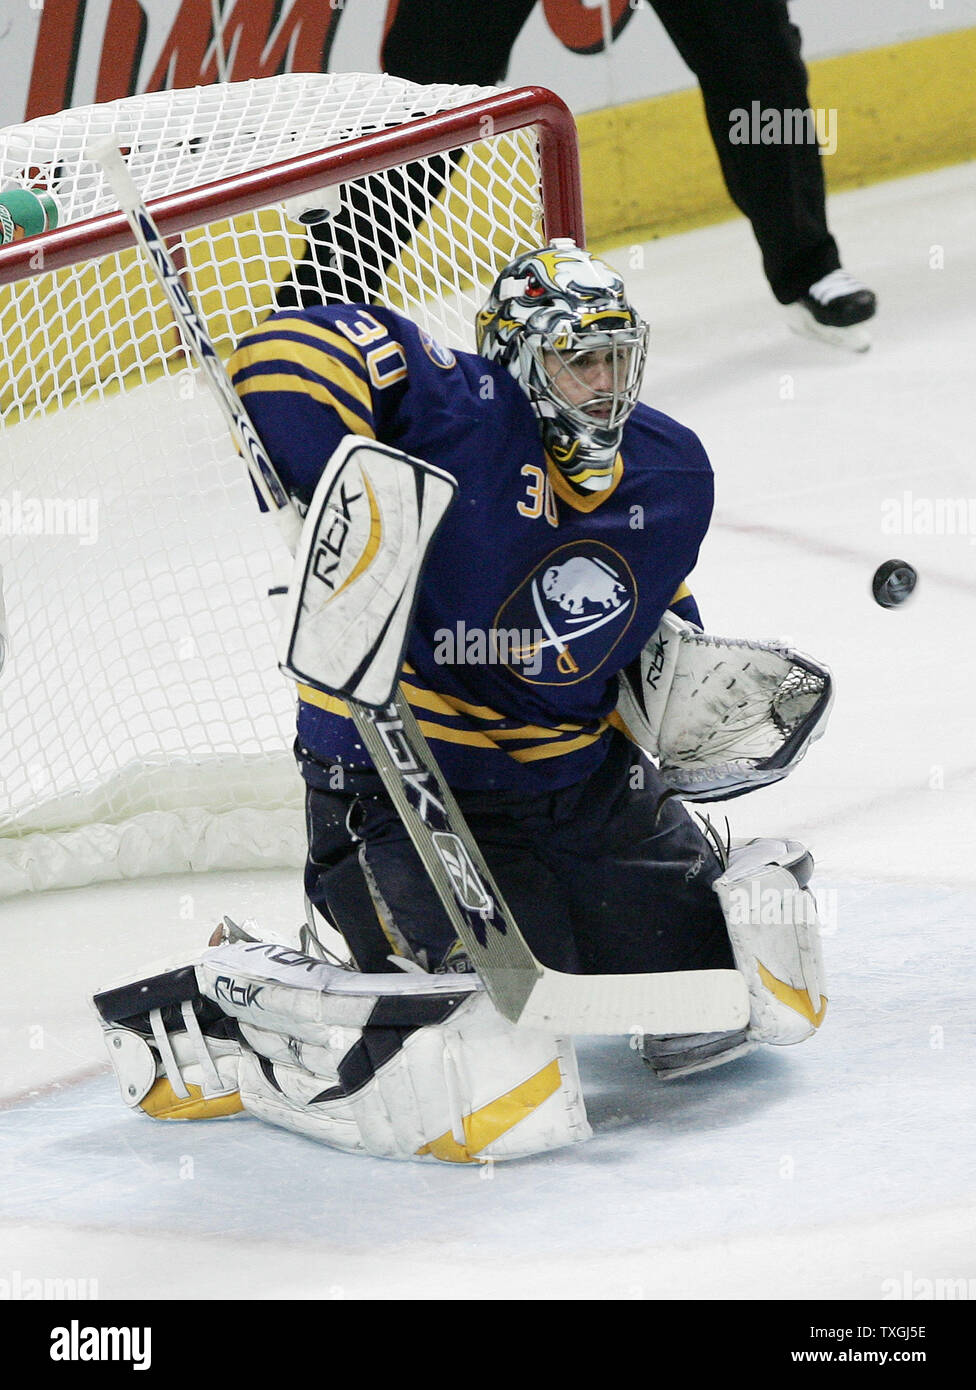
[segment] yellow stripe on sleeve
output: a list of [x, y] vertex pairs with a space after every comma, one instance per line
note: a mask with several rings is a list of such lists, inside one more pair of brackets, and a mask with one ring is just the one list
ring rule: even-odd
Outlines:
[[292, 394], [306, 394], [335, 410], [350, 432], [369, 438], [375, 438], [375, 432], [370, 424], [334, 396], [326, 387], [297, 376], [276, 373], [254, 377], [239, 383], [235, 388], [241, 397], [257, 392], [286, 392]]
[[255, 334], [281, 331], [287, 333], [295, 333], [327, 344], [361, 367], [364, 373], [366, 369], [363, 356], [358, 347], [348, 338], [337, 331], [299, 317], [280, 317], [268, 321], [254, 330]]
[[[257, 363], [278, 362], [285, 364], [293, 361], [331, 384], [338, 386], [362, 405], [367, 412], [372, 413], [372, 397], [367, 383], [347, 365], [332, 355], [303, 345], [290, 339], [254, 343], [246, 349], [236, 370], [248, 368]], [[305, 382], [306, 378], [296, 376], [296, 381]]]

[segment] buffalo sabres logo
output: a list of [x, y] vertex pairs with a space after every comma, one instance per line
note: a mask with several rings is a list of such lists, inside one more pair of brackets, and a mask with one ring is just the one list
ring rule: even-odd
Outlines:
[[519, 651], [509, 668], [519, 677], [534, 684], [570, 684], [589, 677], [603, 664], [630, 624], [636, 599], [636, 583], [624, 558], [609, 547], [592, 540], [561, 546], [542, 562], [503, 605], [496, 619], [496, 626], [534, 631], [532, 646]]
[[452, 351], [440, 345], [427, 331], [420, 329], [418, 335], [422, 346], [429, 357], [436, 365], [446, 370], [453, 368], [456, 363], [456, 358]]

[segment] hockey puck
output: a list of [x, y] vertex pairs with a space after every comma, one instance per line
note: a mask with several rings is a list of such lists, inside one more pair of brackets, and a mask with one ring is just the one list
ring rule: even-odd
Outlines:
[[910, 597], [916, 586], [918, 578], [917, 572], [911, 564], [902, 560], [893, 559], [883, 563], [874, 574], [872, 582], [872, 590], [875, 601], [884, 608], [892, 608], [901, 605]]

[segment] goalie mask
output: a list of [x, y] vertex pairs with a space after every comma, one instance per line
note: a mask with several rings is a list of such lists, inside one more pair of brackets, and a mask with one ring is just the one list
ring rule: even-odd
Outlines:
[[600, 491], [610, 487], [624, 425], [636, 404], [645, 365], [647, 326], [628, 302], [623, 281], [613, 269], [567, 239], [558, 239], [547, 247], [520, 256], [501, 272], [476, 323], [478, 352], [505, 367], [526, 392], [541, 423], [543, 443], [551, 459], [580, 491]]

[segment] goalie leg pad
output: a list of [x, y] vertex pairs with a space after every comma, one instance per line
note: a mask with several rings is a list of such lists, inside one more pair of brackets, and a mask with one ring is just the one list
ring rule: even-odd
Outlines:
[[816, 901], [806, 885], [812, 864], [808, 851], [796, 842], [759, 839], [731, 852], [728, 869], [713, 885], [722, 906], [738, 969], [746, 976], [751, 1002], [750, 1039], [778, 1045], [792, 1044], [810, 1037], [822, 1023], [827, 1005], [825, 978]]
[[158, 1119], [222, 1118], [244, 1112], [238, 1088], [238, 1062], [241, 1048], [234, 1029], [225, 1016], [200, 995], [192, 967], [183, 967], [96, 994], [93, 1000], [101, 1022], [106, 1046], [124, 1103]]
[[239, 945], [208, 950], [196, 971], [203, 991], [236, 1019], [245, 1044], [240, 1067], [240, 1095], [248, 1113], [344, 1151], [393, 1158], [463, 1163], [521, 1157], [590, 1137], [572, 1041], [510, 1024], [497, 1013], [476, 976], [430, 976], [418, 972], [365, 976], [274, 947]]

